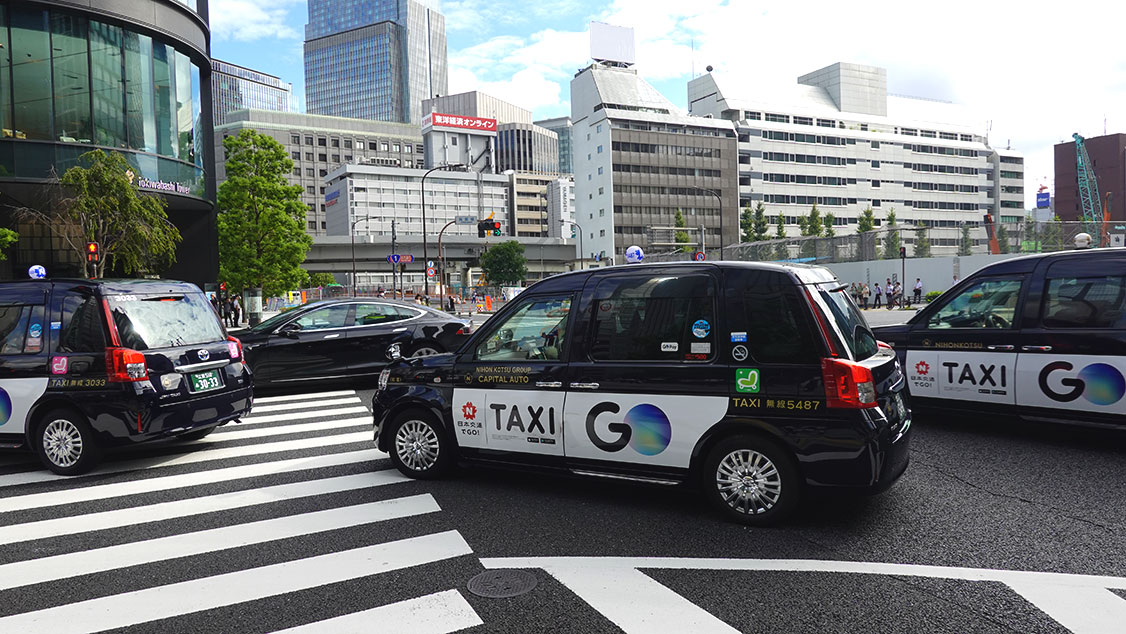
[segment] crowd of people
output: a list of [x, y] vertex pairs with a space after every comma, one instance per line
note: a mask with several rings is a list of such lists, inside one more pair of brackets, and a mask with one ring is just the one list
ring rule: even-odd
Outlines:
[[905, 295], [904, 285], [898, 281], [894, 282], [888, 277], [882, 287], [878, 281], [871, 285], [863, 282], [852, 282], [849, 287], [849, 292], [858, 306], [864, 309], [886, 308], [888, 309], [899, 308], [922, 302], [923, 286], [921, 278], [917, 278], [909, 296]]
[[211, 294], [210, 300], [216, 312], [220, 317], [226, 327], [238, 327], [243, 321], [244, 314], [241, 296], [237, 295], [226, 295], [220, 296], [215, 294]]

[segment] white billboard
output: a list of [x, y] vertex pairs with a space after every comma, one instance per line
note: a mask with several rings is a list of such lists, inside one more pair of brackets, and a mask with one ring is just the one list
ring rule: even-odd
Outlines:
[[600, 61], [610, 61], [631, 64], [636, 63], [634, 39], [634, 31], [632, 27], [621, 27], [599, 22], [590, 22], [590, 40], [591, 58]]

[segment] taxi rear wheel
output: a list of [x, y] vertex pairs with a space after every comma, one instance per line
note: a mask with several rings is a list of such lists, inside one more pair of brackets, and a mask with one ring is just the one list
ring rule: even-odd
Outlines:
[[100, 458], [101, 452], [95, 441], [93, 431], [81, 415], [66, 409], [51, 410], [40, 419], [35, 429], [34, 442], [36, 451], [41, 461], [46, 468], [59, 475], [76, 475], [87, 472], [94, 467]]
[[428, 413], [418, 410], [409, 410], [396, 417], [390, 426], [391, 438], [390, 457], [396, 468], [406, 476], [417, 479], [432, 479], [440, 477], [449, 471], [452, 460], [452, 443], [441, 428]]
[[704, 464], [702, 478], [706, 493], [711, 503], [729, 518], [744, 524], [762, 526], [775, 524], [783, 520], [796, 509], [801, 493], [801, 485], [797, 469], [791, 456], [776, 443], [768, 439], [752, 435], [738, 435], [722, 440], [713, 448]]

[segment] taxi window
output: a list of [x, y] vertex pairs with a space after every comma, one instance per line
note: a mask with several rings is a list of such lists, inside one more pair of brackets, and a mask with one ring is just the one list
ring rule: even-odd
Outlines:
[[354, 319], [354, 325], [361, 326], [377, 325], [417, 317], [419, 313], [408, 308], [384, 304], [357, 304]]
[[571, 307], [571, 296], [543, 297], [527, 300], [494, 329], [491, 334], [476, 347], [474, 354], [475, 360], [492, 361], [506, 361], [529, 360], [552, 361], [559, 360], [565, 343], [567, 323]]
[[930, 315], [927, 324], [930, 329], [964, 328], [985, 329], [1010, 329], [1014, 327], [1016, 309], [1022, 285], [1022, 278], [984, 278], [965, 288], [947, 301]]
[[67, 294], [62, 301], [62, 320], [58, 345], [58, 352], [101, 352], [106, 347], [101, 317], [102, 307], [96, 297], [73, 294]]
[[338, 304], [314, 310], [303, 315], [293, 322], [299, 326], [302, 331], [327, 329], [344, 327], [348, 324], [347, 319], [351, 306], [347, 304]]
[[116, 295], [107, 298], [109, 308], [123, 346], [136, 350], [144, 350], [193, 345], [225, 340], [226, 336], [211, 304], [202, 292], [189, 293]]
[[1043, 325], [1052, 328], [1126, 328], [1126, 276], [1100, 276], [1096, 277], [1072, 277], [1049, 279], [1043, 315]]
[[592, 309], [593, 334], [589, 355], [596, 361], [707, 361], [715, 357], [717, 336], [715, 322], [716, 282], [710, 275], [677, 275], [616, 276], [601, 281], [596, 289]]
[[42, 307], [10, 305], [0, 307], [0, 354], [4, 355], [27, 354], [34, 354], [43, 351], [43, 341], [48, 337], [43, 322], [43, 311]]

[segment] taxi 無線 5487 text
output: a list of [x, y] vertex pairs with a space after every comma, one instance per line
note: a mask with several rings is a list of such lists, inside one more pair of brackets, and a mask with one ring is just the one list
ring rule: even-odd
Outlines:
[[826, 269], [808, 266], [721, 262], [623, 266], [558, 275], [529, 287], [484, 326], [455, 353], [396, 362], [383, 371], [373, 405], [376, 441], [404, 474], [419, 478], [437, 477], [456, 462], [503, 464], [584, 475], [660, 483], [697, 483], [718, 508], [735, 520], [756, 524], [774, 523], [793, 511], [808, 486], [878, 491], [890, 486], [907, 467], [910, 419], [903, 392], [905, 380], [893, 351], [880, 346], [844, 288]]

